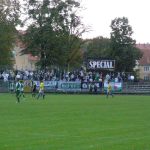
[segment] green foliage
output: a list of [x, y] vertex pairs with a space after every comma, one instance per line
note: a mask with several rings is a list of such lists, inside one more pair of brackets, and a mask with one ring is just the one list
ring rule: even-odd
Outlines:
[[15, 27], [19, 22], [19, 4], [18, 2], [14, 0], [9, 0], [11, 1], [0, 1], [0, 35], [0, 54], [1, 52], [0, 59], [0, 68], [11, 67], [13, 65], [12, 56], [12, 51], [15, 41], [16, 30]]
[[4, 14], [0, 13], [0, 54], [1, 52], [0, 59], [0, 67], [5, 68], [5, 66], [10, 67], [12, 65], [11, 56], [11, 51], [13, 47], [13, 43], [15, 42], [14, 35], [15, 28], [14, 27], [12, 23], [7, 20], [6, 21], [6, 16]]
[[85, 52], [84, 58], [87, 59], [87, 58], [100, 59], [112, 59], [116, 61], [115, 65], [116, 71], [125, 72], [132, 72], [134, 67], [135, 67], [136, 61], [137, 60], [139, 60], [142, 56], [142, 54], [139, 49], [136, 48], [136, 41], [131, 38], [132, 34], [133, 33], [132, 28], [128, 23], [128, 19], [124, 17], [122, 18], [117, 18], [112, 21], [111, 26], [112, 30], [111, 35], [111, 39], [103, 38], [104, 37], [99, 37], [85, 41], [84, 49], [86, 49]]
[[111, 45], [110, 41], [111, 43], [110, 39], [101, 37], [96, 37], [98, 38], [95, 38], [91, 40], [89, 40], [86, 42], [84, 43], [87, 43], [86, 52], [85, 51], [86, 58], [101, 59], [109, 59], [110, 57], [111, 46], [110, 43]]
[[122, 18], [117, 18], [113, 20], [112, 19], [111, 26], [112, 31], [111, 34], [111, 45], [112, 49], [111, 54], [112, 59], [115, 59], [116, 61], [116, 70], [119, 71], [132, 72], [134, 67], [135, 67], [136, 60], [138, 60], [140, 59], [142, 55], [140, 51], [135, 47], [136, 41], [132, 39], [132, 32], [133, 34], [132, 28], [128, 23], [128, 19], [124, 17]]
[[[29, 26], [26, 33], [24, 37], [24, 41], [26, 45], [27, 46], [25, 50], [23, 50], [23, 54], [26, 53], [30, 53], [39, 57], [40, 57], [40, 61], [37, 63], [42, 67], [40, 68], [44, 68], [47, 66], [54, 66], [61, 67], [61, 68], [65, 67], [69, 64], [70, 65], [74, 65], [76, 60], [80, 60], [81, 58], [82, 57], [77, 57], [80, 50], [80, 46], [82, 42], [79, 38], [84, 31], [83, 27], [80, 21], [80, 19], [76, 14], [76, 10], [78, 10], [80, 5], [80, 3], [75, 1], [76, 0], [68, 0], [64, 2], [63, 0], [51, 0], [53, 1], [47, 0], [39, 1], [39, 2], [32, 0], [26, 1], [28, 7], [27, 12], [32, 22]], [[76, 57], [72, 57], [72, 53], [75, 53], [73, 52], [77, 52]]]

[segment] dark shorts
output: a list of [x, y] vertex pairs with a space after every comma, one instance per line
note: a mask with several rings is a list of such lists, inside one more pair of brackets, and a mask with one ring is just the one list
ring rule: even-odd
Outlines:
[[20, 93], [20, 90], [16, 90], [16, 96], [18, 97]]
[[32, 92], [35, 93], [36, 91], [36, 89], [33, 89]]

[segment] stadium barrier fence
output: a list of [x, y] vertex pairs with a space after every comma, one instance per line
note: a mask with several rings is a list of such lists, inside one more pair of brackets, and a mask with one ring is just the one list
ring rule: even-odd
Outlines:
[[[95, 91], [94, 89], [95, 85], [97, 87], [96, 92], [97, 92], [101, 93], [106, 92], [108, 84], [106, 83], [103, 84], [102, 82], [83, 82], [77, 81], [79, 82], [71, 81], [44, 81], [45, 91], [46, 92], [82, 92], [84, 93], [89, 92], [93, 92]], [[15, 91], [15, 83], [14, 81], [6, 82], [1, 81], [0, 84], [0, 92], [8, 92], [10, 91], [10, 87], [12, 87], [11, 83], [12, 84], [13, 82], [13, 87]], [[32, 86], [33, 82], [30, 80], [25, 80], [24, 83], [24, 92], [29, 93], [27, 92], [31, 92], [32, 88]], [[122, 92], [122, 83], [119, 83], [111, 82], [113, 92]], [[37, 90], [38, 90], [40, 85], [40, 81], [33, 81], [35, 82], [37, 86]], [[92, 87], [92, 91], [91, 90]]]

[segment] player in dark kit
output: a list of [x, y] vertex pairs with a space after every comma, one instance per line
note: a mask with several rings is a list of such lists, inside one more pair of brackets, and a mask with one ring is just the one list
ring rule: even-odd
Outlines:
[[33, 82], [32, 93], [32, 97], [35, 97], [36, 95], [36, 84], [37, 83]]

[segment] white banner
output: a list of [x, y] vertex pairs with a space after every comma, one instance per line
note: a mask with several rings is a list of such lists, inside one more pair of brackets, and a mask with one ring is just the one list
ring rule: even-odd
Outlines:
[[115, 67], [115, 60], [88, 60], [87, 68], [90, 69], [114, 69]]

